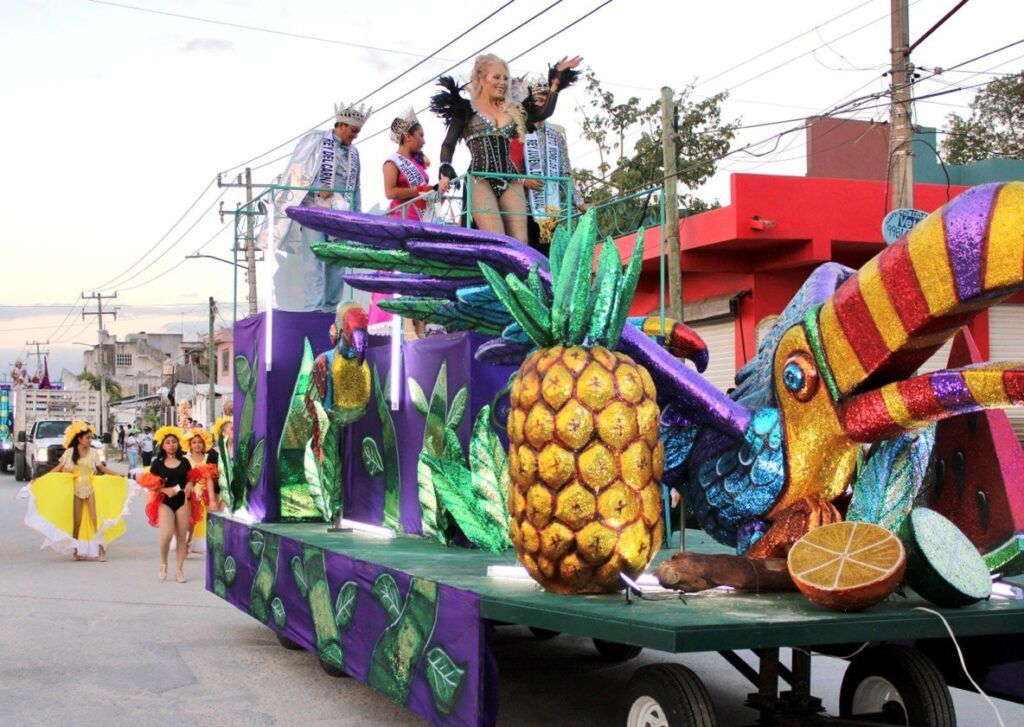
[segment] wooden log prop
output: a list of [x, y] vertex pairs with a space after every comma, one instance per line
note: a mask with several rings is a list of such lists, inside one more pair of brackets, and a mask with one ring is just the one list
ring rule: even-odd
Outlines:
[[723, 586], [727, 586], [740, 590], [758, 592], [793, 591], [797, 589], [788, 571], [786, 558], [755, 558], [726, 554], [705, 554], [693, 552], [680, 552], [663, 562], [654, 572], [662, 587], [692, 592]]

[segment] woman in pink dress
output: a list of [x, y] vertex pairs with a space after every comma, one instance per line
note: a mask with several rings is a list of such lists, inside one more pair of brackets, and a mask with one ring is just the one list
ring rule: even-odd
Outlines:
[[[429, 221], [432, 217], [432, 205], [428, 203], [427, 195], [437, 187], [430, 184], [427, 169], [429, 162], [422, 152], [425, 142], [423, 129], [416, 117], [414, 110], [410, 108], [391, 123], [390, 137], [398, 146], [398, 150], [383, 163], [383, 171], [385, 194], [390, 201], [390, 216], [406, 219]], [[371, 335], [389, 335], [392, 316], [378, 307], [376, 302], [389, 296], [385, 294], [375, 293], [372, 298], [368, 331]]]

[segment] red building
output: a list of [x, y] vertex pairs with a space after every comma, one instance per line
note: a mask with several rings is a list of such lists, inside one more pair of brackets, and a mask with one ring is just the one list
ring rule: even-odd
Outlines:
[[[815, 267], [831, 260], [857, 269], [885, 247], [880, 226], [886, 210], [887, 186], [884, 180], [733, 174], [730, 186], [731, 204], [680, 220], [680, 239], [685, 320], [707, 340], [712, 358], [707, 377], [723, 391], [731, 386], [735, 371], [755, 353], [759, 330], [779, 314]], [[970, 328], [982, 353], [999, 360], [1024, 360], [1024, 295], [1019, 295], [979, 315]], [[658, 311], [660, 303], [660, 230], [648, 230], [644, 242], [644, 267], [632, 311], [635, 316]], [[914, 190], [915, 208], [931, 212], [968, 187], [920, 184]], [[1018, 409], [1011, 416], [1019, 434], [1024, 434], [1024, 411]], [[929, 364], [928, 369], [945, 367], [945, 352], [941, 349]], [[620, 250], [632, 245], [632, 237], [619, 240]]]

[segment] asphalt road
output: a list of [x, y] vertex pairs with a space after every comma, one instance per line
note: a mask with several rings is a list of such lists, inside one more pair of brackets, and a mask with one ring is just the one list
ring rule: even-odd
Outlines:
[[[156, 533], [145, 521], [141, 500], [135, 501], [127, 534], [112, 545], [108, 562], [76, 562], [38, 547], [42, 537], [23, 525], [24, 501], [13, 499], [19, 486], [10, 474], [1, 474], [0, 487], [0, 723], [23, 725], [264, 725], [415, 725], [423, 722], [357, 682], [326, 676], [309, 653], [282, 650], [270, 630], [204, 590], [201, 556], [195, 556], [186, 563], [187, 584], [157, 581]], [[600, 660], [588, 640], [565, 636], [541, 643], [523, 628], [507, 627], [496, 631], [495, 648], [501, 670], [501, 725], [616, 725], [618, 698], [635, 667], [678, 658], [649, 652], [626, 664], [610, 665]], [[678, 659], [696, 671], [709, 687], [722, 725], [752, 724], [756, 715], [741, 704], [752, 687], [717, 655], [703, 654]], [[831, 713], [837, 713], [837, 698], [845, 661], [816, 657], [813, 686]], [[992, 710], [977, 694], [953, 690], [960, 725], [996, 725]], [[1024, 707], [996, 700], [1006, 725], [1024, 724]]]

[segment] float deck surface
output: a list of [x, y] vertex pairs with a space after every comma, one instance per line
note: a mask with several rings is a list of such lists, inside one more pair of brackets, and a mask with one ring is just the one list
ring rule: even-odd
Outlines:
[[[328, 533], [324, 524], [257, 524], [249, 526], [344, 555], [479, 594], [483, 618], [677, 653], [797, 646], [806, 646], [886, 640], [905, 640], [948, 636], [944, 626], [934, 614], [914, 609], [920, 605], [942, 613], [958, 637], [1024, 632], [1024, 601], [992, 600], [959, 609], [939, 608], [908, 591], [905, 599], [897, 595], [860, 613], [838, 613], [816, 606], [797, 592], [761, 595], [717, 592], [686, 596], [685, 603], [677, 599], [649, 601], [635, 599], [629, 605], [623, 594], [596, 596], [566, 596], [544, 592], [531, 581], [487, 577], [488, 565], [516, 565], [513, 551], [499, 557], [480, 551], [446, 547], [417, 537], [378, 538], [356, 533]], [[690, 530], [686, 535], [687, 550], [706, 553], [732, 552], [702, 532]], [[662, 550], [655, 562], [670, 556], [672, 551]]]

